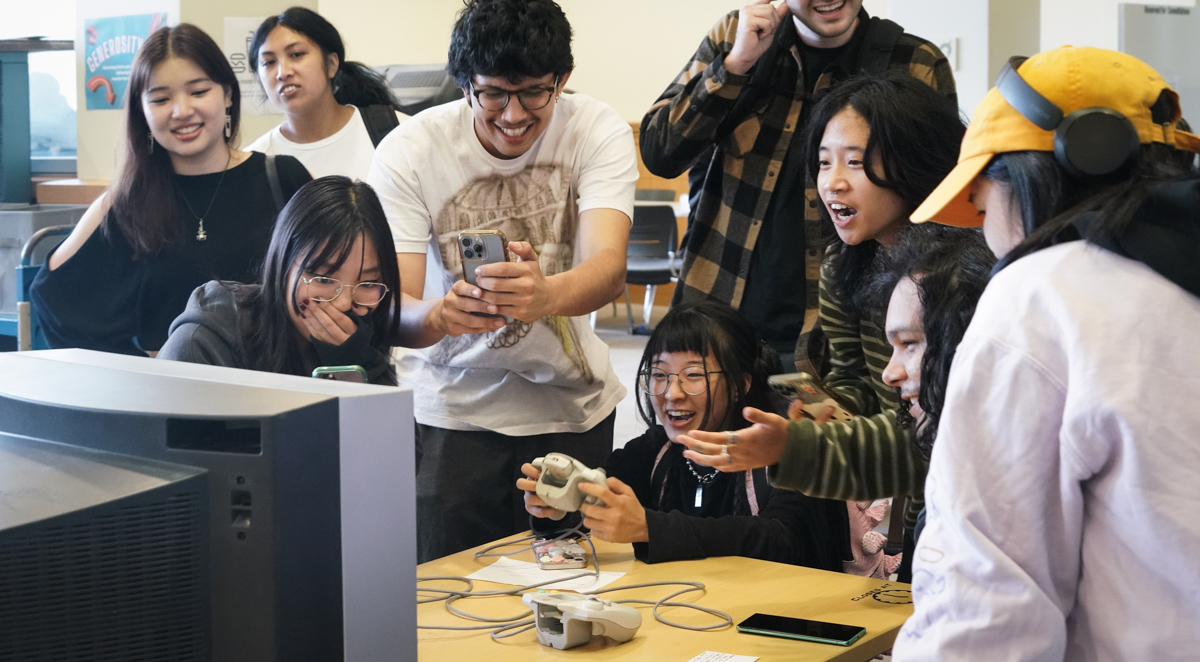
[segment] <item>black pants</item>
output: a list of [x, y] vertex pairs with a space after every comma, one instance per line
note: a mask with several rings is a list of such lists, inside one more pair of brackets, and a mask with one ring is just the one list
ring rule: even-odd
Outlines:
[[527, 436], [510, 436], [488, 431], [462, 431], [419, 425], [423, 454], [417, 480], [418, 561], [422, 563], [529, 529], [529, 514], [524, 510], [523, 493], [515, 485], [522, 464], [552, 452], [565, 453], [592, 468], [604, 466], [612, 450], [615, 411], [591, 430], [581, 433], [555, 433]]

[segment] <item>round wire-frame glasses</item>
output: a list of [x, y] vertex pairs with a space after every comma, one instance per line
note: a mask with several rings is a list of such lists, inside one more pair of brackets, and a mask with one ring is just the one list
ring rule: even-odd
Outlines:
[[[340, 280], [331, 277], [315, 275], [307, 276], [301, 275], [301, 281], [310, 288], [308, 298], [321, 302], [327, 302], [335, 300], [343, 291], [344, 285]], [[354, 303], [361, 306], [374, 306], [381, 302], [386, 295], [389, 289], [385, 284], [372, 281], [365, 281], [357, 284], [351, 289], [351, 298]]]
[[697, 368], [690, 368], [677, 373], [654, 370], [639, 373], [638, 378], [639, 388], [648, 394], [654, 396], [659, 396], [665, 394], [669, 388], [671, 377], [674, 376], [679, 382], [681, 389], [688, 395], [696, 396], [704, 394], [708, 389], [708, 375], [717, 374], [723, 374], [724, 371], [708, 371]]

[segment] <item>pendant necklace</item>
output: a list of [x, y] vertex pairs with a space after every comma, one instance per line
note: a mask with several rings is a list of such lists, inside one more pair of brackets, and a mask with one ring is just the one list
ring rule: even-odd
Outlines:
[[229, 167], [232, 157], [232, 149], [229, 149], [226, 163], [208, 206], [203, 215], [197, 215], [192, 208], [186, 196], [180, 187], [180, 196], [183, 200], [189, 212], [192, 216], [198, 220], [198, 228], [196, 236], [196, 240], [201, 242], [207, 240], [207, 234], [204, 228], [204, 222], [206, 218], [211, 210], [217, 196], [224, 177]]
[[705, 486], [712, 482], [720, 472], [718, 469], [714, 469], [712, 473], [703, 475], [697, 472], [692, 461], [685, 458], [686, 466], [699, 483], [695, 491], [694, 508], [701, 508], [703, 501], [703, 493]]

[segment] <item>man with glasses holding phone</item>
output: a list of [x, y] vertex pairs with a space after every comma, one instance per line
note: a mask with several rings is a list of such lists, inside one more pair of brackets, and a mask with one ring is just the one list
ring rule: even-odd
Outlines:
[[[525, 460], [554, 451], [567, 453], [590, 466], [602, 466], [611, 450], [615, 406], [626, 393], [611, 369], [607, 347], [592, 331], [585, 316], [617, 297], [623, 289], [626, 249], [638, 174], [631, 128], [609, 106], [581, 95], [563, 93], [573, 68], [570, 24], [553, 0], [470, 0], [459, 15], [452, 33], [448, 67], [465, 99], [428, 110], [397, 128], [378, 147], [369, 179], [381, 198], [391, 226], [401, 274], [403, 344], [423, 351], [406, 353], [399, 361], [402, 386], [412, 387], [424, 455], [417, 483], [419, 560], [430, 560], [528, 528], [523, 503], [511, 488]], [[471, 267], [477, 284], [464, 280], [459, 232], [498, 231], [510, 242], [502, 261]]]

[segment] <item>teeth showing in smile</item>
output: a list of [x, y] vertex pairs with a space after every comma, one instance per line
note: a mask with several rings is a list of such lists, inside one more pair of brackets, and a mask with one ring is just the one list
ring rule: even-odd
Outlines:
[[295, 85], [286, 85], [281, 91], [282, 94], [287, 94], [292, 92], [299, 88]]
[[695, 412], [690, 411], [668, 410], [664, 412], [670, 420], [680, 422], [688, 421], [695, 416]]
[[841, 218], [849, 218], [857, 213], [856, 209], [840, 203], [830, 203], [829, 207], [835, 215]]
[[199, 124], [195, 124], [177, 128], [172, 131], [173, 133], [180, 134], [186, 134], [191, 133], [198, 130], [200, 126]]
[[835, 12], [843, 7], [845, 3], [844, 1], [835, 4], [822, 7], [817, 7], [813, 9], [819, 13], [830, 13]]
[[531, 125], [527, 125], [516, 128], [508, 128], [497, 125], [500, 130], [506, 135], [512, 137], [518, 137], [523, 135], [528, 130]]

